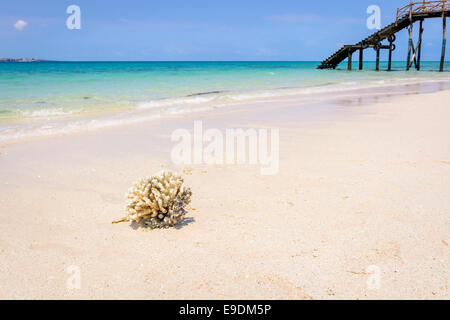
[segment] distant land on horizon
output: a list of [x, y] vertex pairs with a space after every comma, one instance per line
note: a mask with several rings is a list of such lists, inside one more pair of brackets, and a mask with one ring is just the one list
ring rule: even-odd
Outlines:
[[31, 58], [0, 58], [0, 62], [38, 62], [43, 60]]

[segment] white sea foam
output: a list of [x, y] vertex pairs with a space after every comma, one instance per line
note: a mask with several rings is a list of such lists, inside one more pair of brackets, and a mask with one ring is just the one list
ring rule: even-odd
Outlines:
[[144, 103], [138, 104], [138, 109], [153, 109], [169, 107], [175, 106], [186, 105], [200, 104], [210, 102], [214, 100], [215, 96], [211, 96], [213, 95], [207, 97], [203, 96], [197, 96], [177, 98], [171, 98], [167, 99], [155, 100]]
[[20, 110], [21, 115], [25, 117], [49, 117], [64, 116], [68, 116], [73, 114], [76, 113], [76, 110], [64, 110], [61, 108], [46, 108], [48, 109], [27, 110]]

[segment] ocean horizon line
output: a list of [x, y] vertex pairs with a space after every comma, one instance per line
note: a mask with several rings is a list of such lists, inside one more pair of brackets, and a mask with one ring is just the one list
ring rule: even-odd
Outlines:
[[[32, 62], [49, 62], [86, 63], [96, 63], [100, 62], [113, 63], [117, 62], [118, 63], [129, 63], [133, 62], [142, 63], [146, 62], [153, 63], [240, 63], [238, 62], [247, 63], [265, 63], [263, 62], [271, 63], [275, 62], [292, 63], [304, 62], [317, 63], [321, 64], [321, 60], [55, 60], [35, 58], [0, 58], [1, 59], [33, 59], [37, 61], [29, 61]], [[440, 60], [423, 60], [420, 62], [433, 62], [440, 63]], [[4, 63], [24, 63], [17, 61], [0, 61]], [[400, 63], [406, 61], [400, 60], [392, 60], [393, 63]], [[365, 60], [364, 63], [371, 62], [376, 62], [376, 60]], [[379, 60], [383, 63], [388, 63], [388, 60]], [[450, 63], [450, 60], [445, 60], [444, 63]], [[357, 63], [357, 60], [352, 63]]]

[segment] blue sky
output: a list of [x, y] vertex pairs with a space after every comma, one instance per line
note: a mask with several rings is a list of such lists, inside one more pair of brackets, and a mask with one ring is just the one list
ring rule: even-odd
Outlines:
[[[211, 0], [129, 0], [125, 1], [87, 0], [13, 0], [1, 0], [0, 5], [0, 57], [31, 57], [53, 60], [205, 60], [322, 60], [343, 44], [355, 43], [373, 32], [366, 27], [367, 7], [371, 5], [380, 5], [383, 26], [393, 22], [397, 7], [406, 5], [409, 0], [344, 0], [340, 1], [324, 0], [319, 1], [287, 0], [229, 0], [225, 1]], [[441, 19], [425, 22], [423, 60], [439, 60], [442, 37]], [[66, 26], [66, 7], [74, 4], [81, 8], [81, 30], [68, 30]], [[407, 32], [403, 31], [398, 38], [394, 60], [404, 60], [406, 56]], [[13, 26], [20, 20], [26, 21], [26, 27], [20, 31]], [[366, 59], [374, 60], [374, 50], [367, 50]], [[383, 53], [382, 60], [387, 55]]]

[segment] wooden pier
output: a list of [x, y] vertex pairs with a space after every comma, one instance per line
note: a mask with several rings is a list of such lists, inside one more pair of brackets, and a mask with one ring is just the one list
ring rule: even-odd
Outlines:
[[[419, 71], [422, 47], [423, 23], [425, 19], [434, 18], [442, 18], [443, 22], [443, 36], [440, 67], [440, 72], [444, 71], [444, 67], [446, 43], [446, 17], [450, 15], [450, 0], [437, 0], [435, 1], [429, 1], [411, 2], [406, 6], [397, 10], [396, 18], [394, 22], [363, 40], [353, 45], [345, 45], [332, 55], [322, 62], [317, 69], [335, 69], [343, 60], [348, 59], [348, 70], [352, 70], [352, 57], [355, 52], [359, 50], [359, 70], [363, 70], [363, 53], [365, 49], [372, 48], [376, 51], [376, 70], [380, 71], [380, 50], [389, 50], [388, 71], [390, 71], [392, 66], [392, 53], [395, 49], [396, 34], [406, 28], [408, 28], [409, 35], [408, 52], [406, 62], [406, 70], [410, 70], [413, 65]], [[416, 45], [414, 45], [413, 36], [413, 29], [415, 21], [420, 23], [418, 39]], [[387, 40], [388, 44], [383, 44], [383, 40]]]

